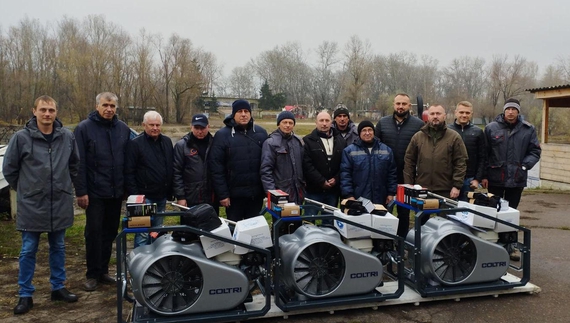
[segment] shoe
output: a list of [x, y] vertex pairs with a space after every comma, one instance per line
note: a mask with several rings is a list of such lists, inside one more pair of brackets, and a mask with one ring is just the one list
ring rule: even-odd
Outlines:
[[111, 285], [112, 285], [116, 284], [116, 280], [108, 274], [104, 274], [100, 276], [98, 282], [102, 284]]
[[20, 297], [17, 305], [14, 309], [14, 314], [24, 314], [28, 312], [32, 307], [33, 309], [33, 302], [32, 297]]
[[92, 278], [88, 278], [83, 284], [83, 289], [86, 291], [95, 291], [97, 288], [98, 284], [97, 279]]
[[520, 261], [521, 258], [519, 254], [516, 253], [516, 251], [512, 251], [509, 256], [510, 256], [510, 260], [515, 261]]
[[77, 301], [78, 299], [77, 295], [74, 294], [70, 292], [65, 288], [61, 288], [63, 289], [56, 290], [51, 292], [51, 300], [54, 301], [64, 301], [68, 303], [72, 303]]

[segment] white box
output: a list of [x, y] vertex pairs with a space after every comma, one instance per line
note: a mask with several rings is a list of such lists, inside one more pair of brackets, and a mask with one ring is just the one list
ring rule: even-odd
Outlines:
[[[211, 258], [227, 251], [233, 250], [233, 244], [224, 242], [220, 240], [202, 235], [201, 234], [200, 239], [204, 252], [207, 258]], [[232, 239], [232, 235], [228, 226], [223, 220], [222, 225], [219, 227], [211, 231], [211, 233], [230, 239]]]
[[[497, 218], [507, 222], [518, 226], [520, 222], [520, 212], [517, 210], [509, 207], [507, 211], [501, 211], [497, 212]], [[518, 231], [514, 228], [497, 222], [495, 224], [494, 231], [497, 232], [507, 232]]]
[[[380, 230], [390, 234], [397, 235], [397, 231], [399, 219], [390, 213], [388, 212], [383, 216], [376, 215], [371, 213], [371, 224], [372, 228]], [[371, 233], [371, 238], [376, 239], [392, 239], [390, 237], [372, 232]]]
[[[455, 218], [469, 225], [477, 227], [493, 229], [495, 226], [495, 221], [484, 218], [471, 212], [464, 211], [462, 212], [456, 212]], [[467, 208], [475, 210], [489, 216], [496, 218], [497, 214], [496, 208], [482, 206], [469, 203], [463, 201], [459, 201], [457, 207], [460, 208]]]
[[[248, 234], [243, 232], [234, 232], [233, 239], [240, 242], [247, 244], [251, 244], [251, 239], [252, 239], [251, 235]], [[251, 250], [250, 249], [236, 245], [234, 245], [234, 248], [233, 253], [239, 255], [245, 254], [249, 252]]]
[[[270, 230], [268, 223], [264, 216], [258, 216], [243, 220], [237, 222], [234, 230], [233, 239], [242, 242], [246, 242], [242, 239], [244, 234], [250, 236], [251, 238], [250, 244], [259, 248], [267, 248], [273, 246]], [[236, 245], [236, 249], [240, 249]]]
[[[348, 239], [355, 238], [370, 237], [370, 231], [348, 224], [337, 219], [334, 219], [334, 225], [338, 230], [342, 236]], [[370, 227], [371, 225], [371, 214], [364, 214], [356, 216], [348, 215], [344, 214], [339, 210], [335, 210], [334, 215], [342, 219], [346, 219], [350, 221]]]

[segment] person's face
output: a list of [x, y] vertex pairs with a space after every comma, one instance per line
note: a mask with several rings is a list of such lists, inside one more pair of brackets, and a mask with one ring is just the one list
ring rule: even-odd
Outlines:
[[335, 121], [338, 128], [338, 129], [343, 130], [347, 127], [349, 120], [349, 119], [348, 115], [344, 114], [339, 114], [339, 115], [335, 117]]
[[331, 127], [332, 122], [331, 118], [329, 114], [325, 112], [322, 112], [317, 115], [316, 123], [316, 127], [319, 132], [328, 133]]
[[33, 113], [37, 120], [38, 125], [49, 126], [53, 125], [53, 123], [57, 115], [57, 109], [54, 103], [49, 103], [42, 101], [40, 101], [37, 107], [33, 109]]
[[294, 126], [294, 121], [290, 119], [283, 119], [279, 124], [278, 126], [279, 130], [285, 134], [288, 134], [292, 133]]
[[154, 139], [157, 139], [161, 132], [161, 123], [159, 119], [149, 119], [145, 122], [143, 122], [144, 130], [147, 135]]
[[115, 114], [116, 110], [117, 104], [115, 100], [109, 100], [105, 98], [101, 97], [103, 98], [100, 98], [99, 102], [96, 107], [96, 109], [101, 117], [107, 120], [111, 120]]
[[374, 135], [374, 129], [370, 127], [364, 127], [361, 131], [359, 136], [361, 140], [368, 143], [373, 141]]
[[234, 116], [234, 120], [236, 123], [237, 124], [241, 126], [246, 126], [249, 122], [251, 119], [251, 114], [249, 110], [245, 109], [241, 109], [236, 112]]
[[195, 137], [198, 139], [204, 139], [207, 135], [209, 132], [209, 125], [208, 125], [205, 127], [197, 125], [193, 126], [192, 126], [191, 130], [194, 137]]
[[473, 111], [472, 107], [462, 106], [464, 105], [458, 105], [455, 111], [455, 117], [457, 121], [458, 124], [463, 125], [468, 125], [471, 120]]
[[511, 123], [516, 123], [519, 113], [517, 109], [513, 107], [510, 107], [506, 109], [504, 113], [504, 118], [506, 122]]
[[439, 106], [431, 106], [428, 110], [428, 123], [432, 126], [439, 126], [444, 124], [445, 120], [445, 111], [443, 107], [438, 105]]
[[410, 98], [402, 95], [399, 95], [394, 98], [394, 112], [395, 110], [397, 116], [402, 117], [406, 115], [409, 111], [411, 107]]

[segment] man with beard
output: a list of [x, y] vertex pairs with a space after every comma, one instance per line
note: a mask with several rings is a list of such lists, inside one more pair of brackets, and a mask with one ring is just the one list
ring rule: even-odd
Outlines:
[[446, 113], [444, 107], [440, 105], [431, 105], [428, 110], [428, 123], [412, 137], [405, 154], [405, 163], [403, 175], [405, 184], [418, 184], [429, 189], [433, 193], [454, 199], [458, 198], [465, 177], [468, 157], [466, 148], [460, 135], [455, 131], [448, 131], [445, 122]]
[[[376, 131], [376, 136], [392, 150], [397, 167], [397, 177], [398, 183], [404, 183], [403, 173], [404, 165], [404, 159], [405, 153], [413, 135], [419, 131], [422, 126], [424, 126], [424, 122], [410, 113], [411, 104], [409, 95], [405, 93], [400, 93], [395, 96], [393, 105], [394, 111], [393, 115], [384, 117], [377, 122]], [[404, 207], [397, 206], [397, 214], [399, 219], [399, 223], [397, 232], [398, 236], [404, 237], [407, 235], [409, 227], [409, 216], [410, 210]]]
[[[303, 167], [306, 183], [306, 197], [322, 203], [336, 207], [340, 196], [340, 179], [339, 175], [342, 152], [346, 145], [345, 141], [337, 130], [331, 127], [331, 116], [327, 111], [321, 111], [316, 118], [316, 128], [309, 134], [302, 138], [305, 144], [304, 149]], [[315, 214], [319, 211], [308, 204], [305, 208], [305, 214]], [[323, 221], [326, 223], [332, 221]]]
[[347, 145], [349, 145], [356, 141], [359, 137], [356, 124], [350, 120], [350, 116], [349, 111], [347, 107], [343, 105], [339, 105], [333, 112], [333, 116], [334, 120], [332, 124], [332, 127], [338, 130], [342, 137], [346, 141]]

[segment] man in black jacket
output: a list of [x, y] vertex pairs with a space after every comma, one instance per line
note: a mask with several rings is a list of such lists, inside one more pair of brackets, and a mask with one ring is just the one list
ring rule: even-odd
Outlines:
[[[173, 147], [171, 139], [161, 133], [161, 128], [163, 120], [160, 114], [155, 111], [149, 111], [144, 114], [142, 124], [144, 128], [144, 132], [130, 141], [127, 147], [125, 173], [125, 183], [128, 195], [145, 195], [145, 203], [155, 203], [157, 206], [157, 212], [164, 212], [167, 200], [172, 194], [173, 162]], [[134, 247], [151, 243], [151, 239], [147, 233], [135, 233]], [[151, 223], [153, 227], [162, 225], [163, 221], [163, 217], [154, 217]]]
[[[208, 167], [206, 160], [209, 154], [211, 145], [213, 141], [213, 137], [210, 133], [209, 121], [206, 115], [202, 114], [197, 114], [192, 117], [191, 125], [191, 131], [175, 144], [174, 151], [174, 177], [173, 184], [174, 194], [178, 204], [189, 207], [205, 203], [211, 205], [218, 214], [219, 209], [219, 203], [214, 194], [210, 178], [207, 171]], [[190, 225], [189, 217], [184, 215], [181, 219], [181, 224]]]
[[462, 101], [457, 104], [455, 111], [455, 121], [447, 127], [456, 131], [460, 134], [468, 152], [468, 157], [467, 170], [463, 186], [460, 192], [459, 199], [467, 202], [466, 193], [478, 188], [484, 176], [487, 149], [487, 145], [485, 135], [482, 129], [474, 125], [471, 121], [473, 114], [473, 105], [467, 101]]
[[[329, 205], [336, 207], [340, 196], [340, 180], [339, 176], [341, 159], [343, 150], [346, 146], [346, 142], [335, 128], [331, 128], [332, 118], [328, 112], [324, 111], [318, 114], [316, 118], [316, 128], [309, 134], [303, 138], [304, 146], [303, 171], [306, 183], [306, 197], [323, 203]], [[305, 214], [316, 214], [319, 210], [308, 205], [305, 210]]]
[[[412, 137], [425, 124], [422, 120], [410, 114], [411, 103], [409, 95], [405, 93], [398, 93], [394, 99], [394, 111], [393, 115], [384, 117], [380, 119], [376, 126], [376, 136], [392, 150], [397, 167], [398, 184], [404, 183], [403, 175], [404, 163], [404, 158], [407, 147], [410, 142]], [[398, 206], [397, 210], [399, 221], [397, 234], [403, 238], [407, 235], [409, 227], [409, 210], [403, 207]]]

